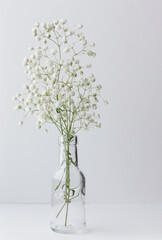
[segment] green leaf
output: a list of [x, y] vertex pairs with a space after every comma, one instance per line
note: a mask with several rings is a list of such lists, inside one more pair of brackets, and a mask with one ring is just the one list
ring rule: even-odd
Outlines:
[[70, 197], [73, 197], [75, 193], [75, 190], [74, 189], [70, 189], [71, 192], [72, 190], [72, 196]]

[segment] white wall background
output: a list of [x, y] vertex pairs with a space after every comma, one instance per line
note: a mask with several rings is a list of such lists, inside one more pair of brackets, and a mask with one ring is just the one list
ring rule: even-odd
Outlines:
[[101, 130], [95, 129], [87, 133], [81, 133], [79, 141], [79, 159], [80, 167], [87, 177], [87, 202], [130, 203], [162, 203], [162, 93], [162, 1], [154, 0], [67, 0], [26, 1], [20, 0], [0, 0], [0, 7], [0, 92], [0, 202], [43, 203], [50, 201], [50, 188], [52, 175], [58, 163], [58, 132], [54, 129], [47, 135], [35, 129], [34, 119], [27, 120], [23, 128], [16, 126], [21, 115], [12, 111], [14, 104], [11, 99], [14, 94], [21, 89], [21, 85], [25, 84], [25, 77], [21, 63], [24, 56], [28, 55], [27, 47], [34, 42], [31, 32], [32, 27], [35, 21], [51, 21], [55, 19], [65, 17], [73, 24], [82, 22], [85, 26], [84, 31], [88, 39], [96, 42], [97, 58], [93, 60], [94, 72], [99, 82], [104, 86], [103, 93], [110, 103], [108, 107], [101, 107], [103, 126]]

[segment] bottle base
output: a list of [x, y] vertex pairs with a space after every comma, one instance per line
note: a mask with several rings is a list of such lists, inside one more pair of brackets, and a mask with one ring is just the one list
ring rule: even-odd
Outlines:
[[73, 226], [63, 226], [65, 225], [61, 226], [56, 226], [55, 224], [55, 227], [51, 221], [50, 227], [54, 232], [68, 234], [80, 234], [85, 233], [86, 229], [85, 226], [81, 227], [81, 228]]

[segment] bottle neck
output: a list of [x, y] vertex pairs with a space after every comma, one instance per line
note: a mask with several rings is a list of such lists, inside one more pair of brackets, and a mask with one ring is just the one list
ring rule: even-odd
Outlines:
[[67, 136], [61, 136], [60, 139], [59, 143], [60, 145], [60, 158], [59, 156], [60, 167], [64, 165], [66, 165], [67, 161], [70, 163], [68, 164], [78, 167], [78, 162], [77, 145], [77, 136], [72, 136], [72, 139], [68, 140], [70, 139], [67, 140]]

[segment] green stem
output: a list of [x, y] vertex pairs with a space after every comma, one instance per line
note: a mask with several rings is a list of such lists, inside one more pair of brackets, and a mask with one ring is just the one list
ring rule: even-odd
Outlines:
[[66, 202], [65, 202], [58, 213], [56, 217], [57, 218], [63, 209], [66, 204]]
[[70, 197], [70, 201], [78, 197], [80, 192], [80, 190], [77, 195], [71, 198]]

